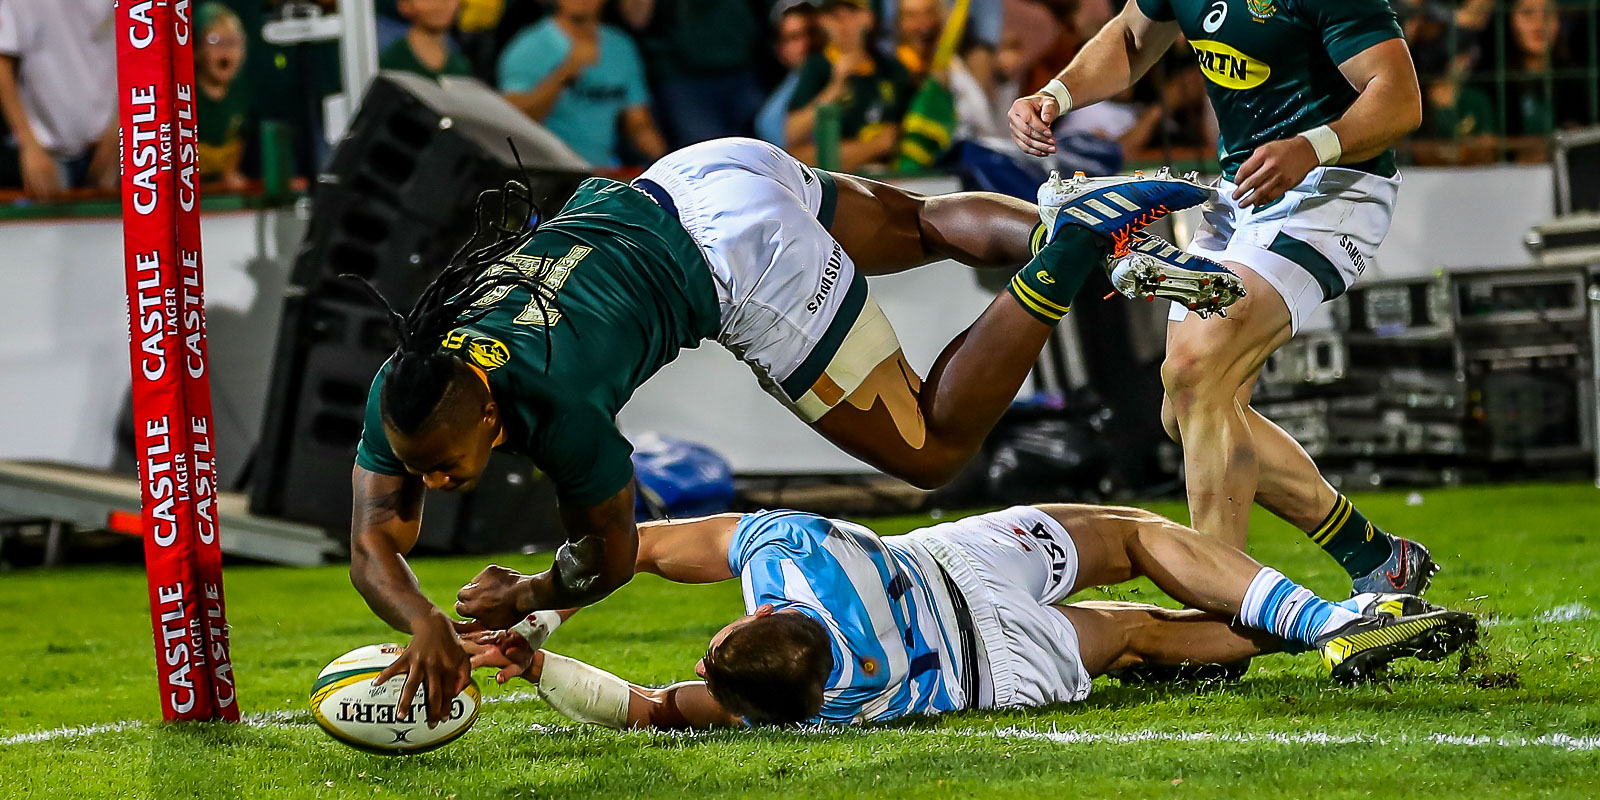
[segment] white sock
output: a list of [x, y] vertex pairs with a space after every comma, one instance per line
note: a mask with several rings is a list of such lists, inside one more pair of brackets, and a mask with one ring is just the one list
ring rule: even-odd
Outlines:
[[1360, 615], [1321, 598], [1269, 567], [1263, 567], [1256, 575], [1248, 588], [1241, 608], [1240, 621], [1245, 625], [1263, 630], [1287, 640], [1313, 646], [1317, 639], [1357, 619]]

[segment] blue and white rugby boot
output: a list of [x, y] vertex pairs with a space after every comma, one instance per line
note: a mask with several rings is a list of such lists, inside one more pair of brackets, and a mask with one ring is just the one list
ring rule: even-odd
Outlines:
[[1138, 170], [1132, 175], [1089, 178], [1079, 171], [1069, 180], [1064, 180], [1054, 171], [1038, 192], [1039, 216], [1049, 234], [1046, 241], [1053, 240], [1061, 225], [1076, 224], [1090, 229], [1112, 241], [1114, 254], [1119, 254], [1132, 244], [1134, 235], [1147, 226], [1175, 211], [1201, 204], [1212, 197], [1215, 190], [1197, 182], [1197, 172], [1176, 178], [1166, 166], [1151, 177]]
[[1204, 257], [1182, 251], [1165, 240], [1154, 236], [1140, 234], [1135, 236], [1132, 245], [1120, 255], [1113, 255], [1109, 268], [1111, 283], [1122, 294], [1130, 298], [1152, 300], [1158, 297], [1174, 301], [1203, 317], [1215, 313], [1225, 315], [1225, 310], [1246, 295], [1242, 279], [1222, 265]]
[[1382, 592], [1398, 592], [1415, 595], [1420, 595], [1426, 591], [1439, 568], [1427, 548], [1416, 542], [1392, 535], [1392, 550], [1390, 558], [1369, 574], [1353, 580], [1353, 593]]

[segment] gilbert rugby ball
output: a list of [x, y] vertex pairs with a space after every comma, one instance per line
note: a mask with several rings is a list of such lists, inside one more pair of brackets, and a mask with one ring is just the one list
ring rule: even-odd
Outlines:
[[424, 687], [417, 690], [410, 708], [396, 708], [406, 675], [401, 674], [380, 685], [374, 685], [372, 681], [404, 651], [402, 646], [390, 643], [364, 646], [337, 658], [321, 671], [311, 689], [310, 704], [314, 718], [321, 728], [334, 738], [353, 747], [371, 752], [396, 755], [422, 752], [442, 746], [461, 736], [473, 725], [481, 704], [479, 688], [472, 682], [452, 700], [447, 719], [434, 728], [428, 727]]

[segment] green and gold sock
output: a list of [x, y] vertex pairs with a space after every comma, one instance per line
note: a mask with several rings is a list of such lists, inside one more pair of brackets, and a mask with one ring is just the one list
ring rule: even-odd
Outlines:
[[1394, 545], [1391, 537], [1371, 523], [1345, 495], [1339, 494], [1332, 510], [1320, 524], [1306, 535], [1340, 564], [1352, 578], [1363, 577], [1376, 569], [1390, 557]]
[[1029, 314], [1049, 325], [1057, 324], [1066, 313], [1092, 270], [1103, 268], [1111, 247], [1108, 240], [1087, 228], [1076, 225], [1064, 225], [1053, 241], [1044, 245], [1044, 226], [1035, 227], [1030, 241], [1035, 256], [1008, 284], [1007, 290]]

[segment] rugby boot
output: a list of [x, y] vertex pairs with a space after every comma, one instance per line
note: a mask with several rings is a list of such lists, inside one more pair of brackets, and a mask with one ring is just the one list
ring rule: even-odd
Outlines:
[[1432, 558], [1427, 548], [1416, 542], [1392, 535], [1392, 551], [1388, 560], [1366, 575], [1352, 580], [1352, 594], [1395, 592], [1420, 596], [1426, 591], [1439, 568]]
[[1246, 295], [1242, 279], [1222, 265], [1205, 257], [1183, 252], [1162, 238], [1145, 234], [1136, 234], [1132, 246], [1120, 255], [1113, 255], [1108, 267], [1112, 285], [1124, 296], [1151, 301], [1157, 298], [1171, 300], [1203, 317], [1216, 313], [1225, 316], [1225, 310]]
[[1111, 240], [1114, 254], [1119, 255], [1133, 243], [1133, 235], [1149, 225], [1175, 211], [1201, 204], [1213, 196], [1215, 190], [1198, 182], [1197, 172], [1175, 178], [1168, 167], [1162, 167], [1153, 177], [1136, 170], [1132, 175], [1089, 178], [1079, 171], [1070, 180], [1064, 180], [1054, 171], [1038, 192], [1038, 210], [1049, 240], [1053, 240], [1063, 225], [1074, 224], [1084, 226]]
[[1411, 616], [1390, 616], [1386, 614], [1354, 620], [1316, 641], [1316, 646], [1335, 681], [1350, 684], [1372, 679], [1394, 660], [1407, 656], [1434, 662], [1477, 639], [1476, 619], [1466, 612], [1443, 610]]

